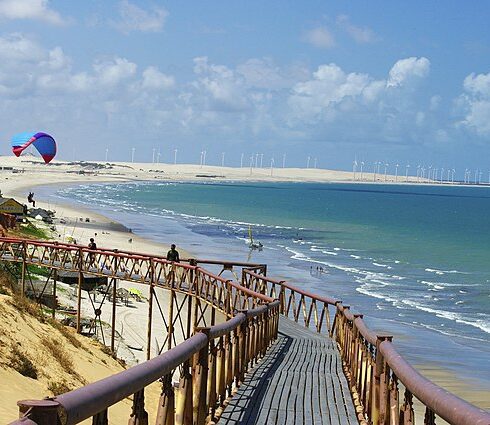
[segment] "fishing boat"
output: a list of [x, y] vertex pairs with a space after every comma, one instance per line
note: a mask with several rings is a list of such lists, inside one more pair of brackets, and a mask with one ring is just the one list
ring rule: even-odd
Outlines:
[[259, 241], [254, 241], [252, 234], [252, 230], [250, 225], [249, 228], [249, 232], [248, 230], [249, 236], [249, 248], [252, 249], [256, 249], [260, 250], [263, 248], [263, 244]]

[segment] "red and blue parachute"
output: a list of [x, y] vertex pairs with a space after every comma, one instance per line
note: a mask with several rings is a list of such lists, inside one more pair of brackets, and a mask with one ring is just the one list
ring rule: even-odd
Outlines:
[[53, 137], [43, 132], [25, 132], [14, 135], [11, 142], [13, 152], [18, 158], [22, 153], [22, 152], [31, 145], [34, 145], [46, 163], [49, 163], [53, 159], [56, 154], [57, 149], [56, 147], [56, 143]]

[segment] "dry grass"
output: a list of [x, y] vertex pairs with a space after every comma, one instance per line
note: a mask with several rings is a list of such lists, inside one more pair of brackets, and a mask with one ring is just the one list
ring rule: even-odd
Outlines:
[[28, 358], [26, 354], [20, 350], [16, 344], [12, 343], [10, 347], [10, 357], [9, 366], [11, 367], [22, 375], [30, 378], [37, 379], [38, 375], [38, 370], [32, 361]]
[[2, 270], [0, 270], [0, 294], [9, 295], [10, 295], [14, 292], [13, 289], [13, 283], [10, 277], [6, 271]]
[[11, 305], [15, 307], [19, 312], [22, 315], [26, 314], [31, 316], [43, 323], [45, 322], [45, 317], [41, 307], [36, 303], [35, 303], [26, 297], [16, 293], [13, 293], [9, 301]]
[[72, 390], [74, 389], [65, 381], [67, 380], [62, 380], [60, 381], [50, 381], [48, 384], [48, 390], [55, 396], [59, 396], [57, 395], [63, 394]]
[[47, 322], [61, 333], [75, 348], [81, 348], [82, 344], [70, 330], [69, 328], [68, 328], [58, 321], [54, 319], [48, 317]]
[[69, 353], [67, 353], [59, 342], [52, 338], [47, 337], [43, 336], [41, 339], [41, 345], [48, 349], [54, 359], [56, 359], [64, 371], [72, 375], [76, 375], [76, 373], [73, 369], [74, 364], [72, 359]]

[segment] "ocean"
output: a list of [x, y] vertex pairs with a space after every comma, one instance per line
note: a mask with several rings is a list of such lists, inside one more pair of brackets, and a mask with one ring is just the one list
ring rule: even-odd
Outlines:
[[[267, 263], [269, 276], [287, 280], [298, 287], [342, 300], [357, 312], [362, 313], [371, 329], [393, 334], [395, 343], [406, 359], [415, 365], [437, 365], [485, 389], [490, 386], [490, 188], [447, 186], [316, 183], [252, 183], [210, 182], [204, 183], [132, 182], [116, 184], [95, 184], [67, 187], [50, 192], [50, 196], [80, 203], [125, 225], [138, 234], [161, 242], [174, 243], [199, 257]], [[260, 251], [248, 249], [248, 228], [265, 247]]]

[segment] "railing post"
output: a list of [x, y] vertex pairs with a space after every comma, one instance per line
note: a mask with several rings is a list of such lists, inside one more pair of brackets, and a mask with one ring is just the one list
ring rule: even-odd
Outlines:
[[53, 298], [53, 302], [52, 317], [54, 320], [56, 316], [56, 312], [57, 302], [56, 300], [57, 296], [57, 271], [55, 268], [53, 275], [53, 294], [52, 292]]
[[25, 297], [25, 281], [27, 268], [26, 255], [27, 248], [26, 247], [26, 243], [24, 240], [22, 243], [22, 262], [21, 283], [21, 297]]
[[371, 414], [371, 418], [373, 425], [384, 424], [386, 419], [388, 400], [388, 395], [386, 381], [386, 367], [383, 355], [381, 353], [379, 347], [381, 343], [386, 340], [391, 341], [392, 336], [377, 335], [376, 348], [376, 357], [375, 361], [373, 385], [374, 385], [372, 395], [373, 398]]
[[189, 362], [190, 361], [186, 360], [183, 365], [183, 369], [178, 388], [179, 395], [177, 398], [175, 413], [175, 425], [188, 425], [192, 424], [192, 376], [189, 372]]
[[[116, 355], [115, 348], [115, 343], [116, 321], [116, 310], [117, 304], [116, 306], [117, 286], [117, 278], [112, 278], [112, 312], [111, 335], [111, 349], [112, 355]], [[118, 269], [118, 258], [116, 255], [114, 258], [114, 274], [117, 275]]]
[[208, 414], [207, 393], [209, 358], [209, 338], [210, 328], [196, 328], [196, 332], [200, 332], [206, 335], [208, 339], [208, 343], [201, 349], [196, 357], [196, 363], [193, 369], [193, 425], [204, 425]]
[[239, 370], [238, 383], [240, 384], [243, 382], [245, 373], [246, 373], [248, 365], [248, 357], [247, 355], [248, 351], [247, 347], [248, 341], [248, 337], [247, 312], [246, 310], [242, 310], [241, 313], [245, 315], [245, 320], [240, 324], [239, 337]]
[[148, 425], [148, 414], [145, 410], [144, 388], [134, 394], [133, 399], [132, 412], [128, 421], [128, 425]]
[[162, 391], [160, 397], [158, 408], [156, 421], [156, 425], [174, 425], [175, 417], [175, 395], [172, 383], [172, 373], [165, 375], [162, 379]]
[[224, 342], [224, 336], [220, 336], [218, 344], [217, 361], [217, 392], [219, 396], [219, 401], [222, 406], [226, 397], [226, 360], [225, 362], [226, 352]]
[[227, 391], [227, 396], [231, 396], [232, 392], [233, 376], [233, 342], [232, 331], [225, 335], [225, 353], [226, 359], [225, 364], [226, 362], [225, 373], [225, 383]]
[[209, 344], [209, 353], [208, 372], [207, 395], [207, 403], [211, 421], [214, 419], [215, 411], [216, 411], [217, 395], [217, 349], [215, 345], [214, 339], [210, 339]]
[[155, 280], [155, 267], [154, 262], [152, 258], [150, 258], [150, 276], [149, 295], [148, 312], [147, 335], [147, 360], [151, 359], [151, 342], [152, 330], [153, 300]]
[[37, 425], [52, 425], [58, 423], [58, 407], [60, 406], [59, 402], [52, 400], [22, 400], [17, 402], [19, 409], [19, 418], [27, 417]]
[[82, 292], [81, 294], [84, 275], [83, 274], [83, 263], [82, 265], [83, 257], [83, 253], [82, 248], [79, 248], [78, 253], [79, 253], [78, 276], [77, 299], [77, 322], [76, 327], [77, 333], [81, 333], [81, 306]]

